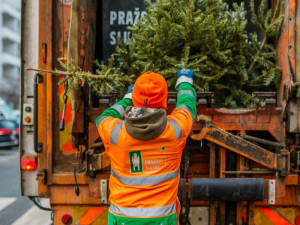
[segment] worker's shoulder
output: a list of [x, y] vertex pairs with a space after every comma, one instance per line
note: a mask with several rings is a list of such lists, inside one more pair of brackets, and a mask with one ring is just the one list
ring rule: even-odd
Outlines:
[[167, 118], [168, 122], [172, 124], [176, 123], [179, 127], [181, 127], [185, 126], [189, 123], [189, 119], [187, 118], [187, 114], [186, 112], [182, 112], [184, 111], [180, 109], [179, 110], [173, 111], [172, 114], [168, 115]]
[[113, 127], [120, 123], [121, 121], [125, 121], [124, 120], [110, 116], [99, 116], [96, 120], [96, 125], [97, 127], [102, 126], [106, 126]]

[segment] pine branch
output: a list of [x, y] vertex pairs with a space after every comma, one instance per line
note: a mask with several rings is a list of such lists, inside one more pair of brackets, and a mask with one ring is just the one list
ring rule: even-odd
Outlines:
[[74, 72], [69, 72], [58, 70], [50, 70], [33, 68], [29, 67], [30, 68], [26, 68], [26, 70], [31, 71], [35, 71], [41, 73], [47, 73], [59, 76], [67, 76], [68, 79], [72, 77], [82, 78], [86, 79], [95, 80], [101, 80], [99, 81], [106, 80], [113, 80], [120, 81], [125, 80], [121, 77], [112, 77], [110, 78], [106, 76], [109, 75], [110, 71], [109, 70], [103, 75], [97, 75], [79, 70]]
[[261, 53], [265, 45], [267, 40], [267, 36], [265, 34], [264, 37], [259, 49], [254, 57], [252, 62], [247, 71], [248, 76], [252, 73], [256, 62], [258, 57]]

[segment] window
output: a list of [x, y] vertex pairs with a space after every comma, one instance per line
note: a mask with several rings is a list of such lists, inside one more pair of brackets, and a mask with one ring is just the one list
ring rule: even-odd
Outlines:
[[13, 65], [4, 64], [3, 67], [3, 77], [8, 80], [11, 80], [18, 77], [19, 74], [18, 73], [16, 67], [12, 66]]
[[14, 30], [13, 28], [14, 26], [14, 18], [10, 15], [6, 13], [3, 13], [3, 27], [5, 27], [9, 29]]
[[20, 32], [20, 28], [18, 22], [18, 20], [9, 14], [5, 12], [3, 14], [3, 21], [2, 23], [3, 27], [4, 27], [14, 32], [20, 33], [18, 32]]
[[9, 39], [3, 39], [3, 52], [16, 56], [18, 55], [18, 45], [11, 40]]

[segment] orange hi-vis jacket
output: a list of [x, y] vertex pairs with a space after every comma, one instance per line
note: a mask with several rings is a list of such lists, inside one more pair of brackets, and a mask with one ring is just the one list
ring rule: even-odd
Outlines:
[[[150, 218], [167, 216], [176, 212], [176, 203], [180, 174], [179, 170], [182, 152], [184, 148], [195, 118], [195, 110], [191, 111], [185, 104], [177, 105], [176, 108], [171, 114], [167, 116], [165, 110], [159, 109], [156, 115], [163, 124], [164, 128], [158, 137], [148, 140], [141, 140], [134, 137], [134, 133], [144, 129], [149, 125], [150, 132], [155, 132], [155, 125], [152, 129], [150, 125], [157, 122], [155, 116], [148, 116], [132, 119], [133, 123], [142, 120], [142, 123], [137, 123], [137, 130], [129, 132], [128, 118], [126, 116], [125, 121], [111, 116], [103, 116], [97, 121], [99, 134], [105, 146], [106, 154], [111, 158], [111, 175], [109, 184], [110, 192], [110, 212], [117, 216], [121, 216], [137, 218]], [[184, 91], [179, 95], [192, 95], [195, 109], [195, 91]], [[117, 104], [112, 107], [122, 115], [124, 113], [124, 108]], [[142, 124], [146, 121], [145, 125]]]

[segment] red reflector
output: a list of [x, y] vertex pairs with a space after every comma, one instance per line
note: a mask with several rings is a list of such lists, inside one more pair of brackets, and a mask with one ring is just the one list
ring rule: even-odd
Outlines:
[[295, 220], [295, 224], [298, 225], [300, 225], [300, 216], [298, 216]]
[[65, 214], [62, 218], [63, 225], [64, 224], [71, 224], [72, 222], [72, 216], [68, 214]]
[[36, 157], [32, 155], [23, 155], [21, 158], [21, 168], [24, 170], [35, 170], [37, 166], [36, 161]]
[[0, 135], [10, 135], [11, 134], [11, 130], [6, 128], [1, 128], [0, 131]]

